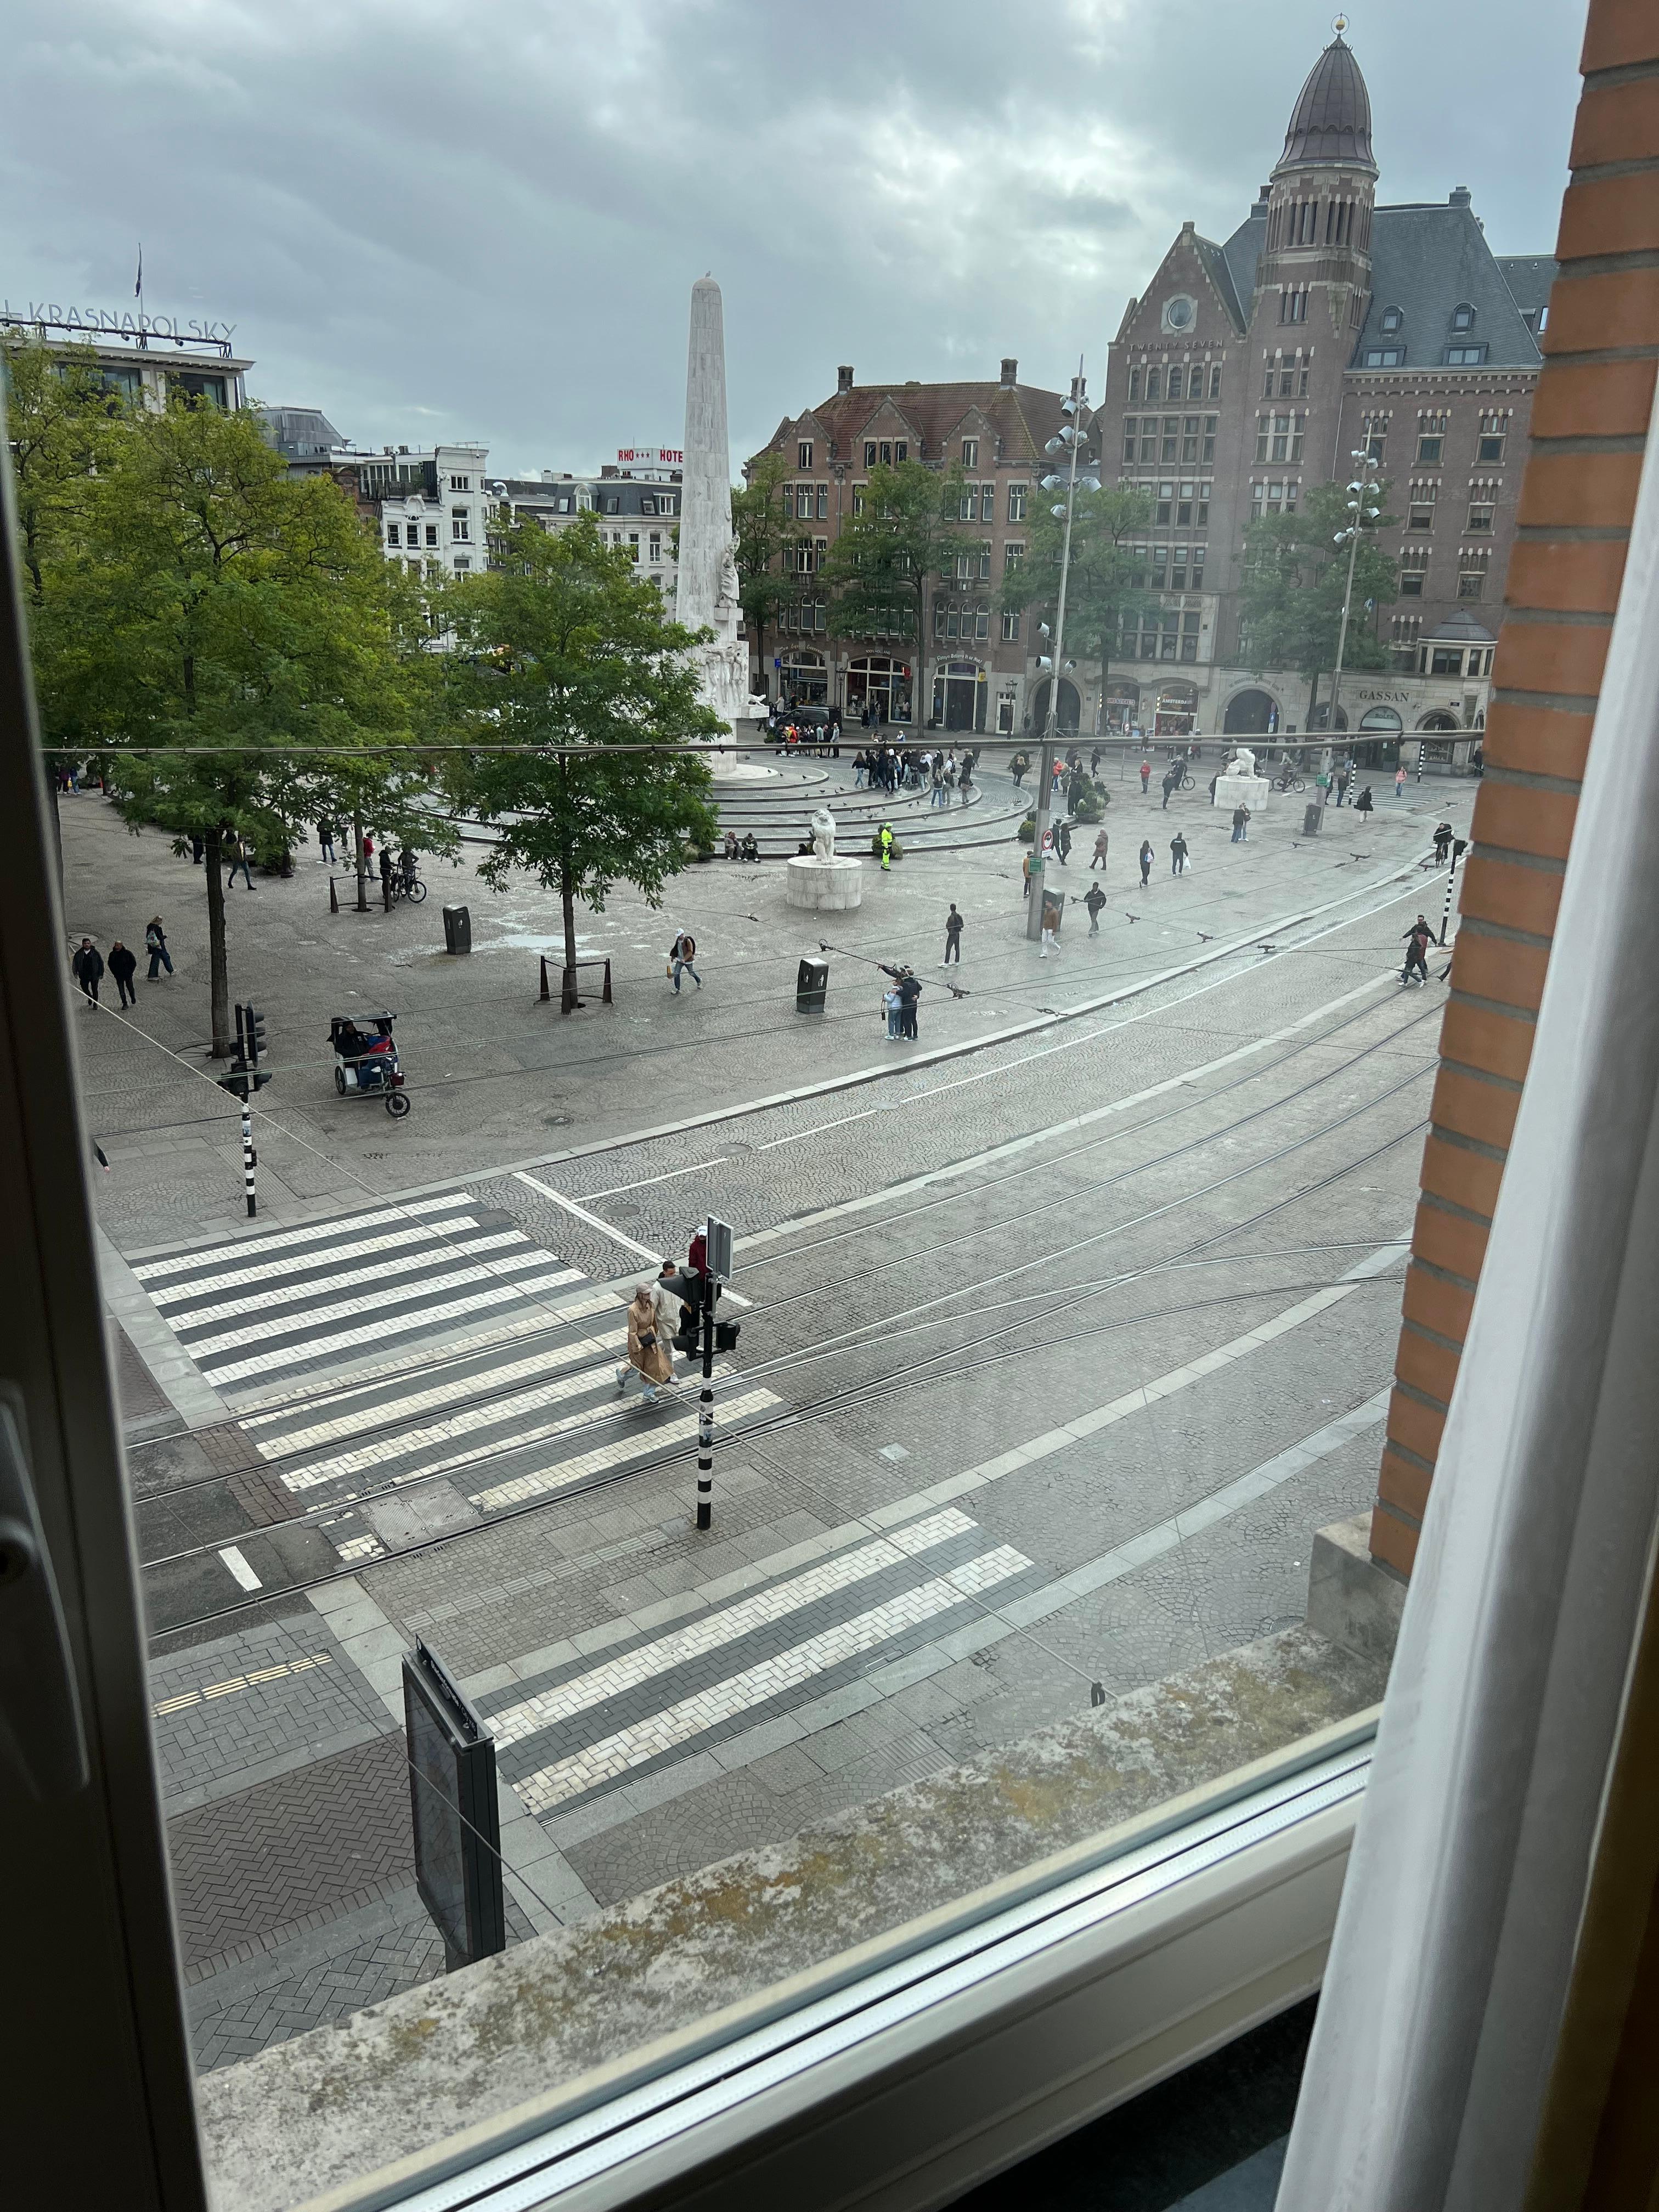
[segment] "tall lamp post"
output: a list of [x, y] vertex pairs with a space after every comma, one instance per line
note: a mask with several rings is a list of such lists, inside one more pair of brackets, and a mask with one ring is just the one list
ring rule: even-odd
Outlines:
[[[1346, 635], [1351, 612], [1358, 544], [1365, 525], [1378, 519], [1380, 507], [1370, 503], [1377, 490], [1376, 462], [1365, 449], [1352, 449], [1350, 459], [1356, 464], [1355, 478], [1347, 484], [1346, 512], [1351, 519], [1344, 530], [1335, 534], [1334, 544], [1349, 545], [1348, 562], [1328, 720], [1333, 748], [1339, 736], [1338, 710]], [[1321, 792], [1316, 827], [1322, 827], [1324, 811], [1334, 775], [1333, 750], [1327, 747], [1327, 781]]]
[[[1079, 370], [1061, 412], [1068, 418], [1056, 436], [1048, 441], [1044, 451], [1056, 460], [1068, 455], [1067, 472], [1062, 477], [1057, 470], [1042, 479], [1042, 489], [1051, 493], [1064, 489], [1065, 497], [1052, 507], [1051, 514], [1064, 523], [1060, 580], [1050, 655], [1038, 655], [1037, 668], [1048, 672], [1049, 689], [1041, 750], [1036, 817], [1030, 869], [1030, 895], [1026, 924], [1027, 939], [1037, 940], [1041, 938], [1046, 853], [1049, 830], [1060, 681], [1067, 664], [1064, 659], [1063, 640], [1075, 495], [1079, 489], [1098, 490], [1101, 480], [1092, 462], [1079, 473], [1079, 455], [1086, 434], [1078, 420], [1085, 398], [1081, 358]], [[1047, 624], [1040, 626], [1042, 635], [1048, 637]]]

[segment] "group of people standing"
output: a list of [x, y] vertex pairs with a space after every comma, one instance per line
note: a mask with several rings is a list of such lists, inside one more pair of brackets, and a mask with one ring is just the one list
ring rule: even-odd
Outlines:
[[979, 749], [964, 750], [959, 762], [956, 751], [882, 745], [860, 750], [854, 756], [854, 788], [880, 789], [890, 794], [904, 790], [918, 792], [931, 787], [933, 795], [929, 805], [949, 805], [951, 791], [960, 790], [964, 805], [972, 795], [972, 778], [979, 759]]
[[[92, 1006], [99, 1006], [100, 984], [106, 971], [117, 984], [119, 1008], [136, 1006], [135, 978], [138, 956], [118, 938], [112, 940], [106, 961], [90, 936], [83, 936], [71, 956], [71, 970], [85, 1000]], [[174, 971], [161, 919], [158, 915], [145, 926], [145, 949], [149, 956], [148, 981], [155, 981], [163, 969], [170, 976]]]

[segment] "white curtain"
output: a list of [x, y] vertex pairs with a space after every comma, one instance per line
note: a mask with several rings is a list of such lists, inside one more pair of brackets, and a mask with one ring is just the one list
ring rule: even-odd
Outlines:
[[1506, 2212], [1521, 2203], [1557, 2034], [1629, 1656], [1646, 1589], [1659, 1486], [1659, 436], [1651, 438], [1528, 1080], [1425, 1519], [1279, 2199], [1279, 2212]]

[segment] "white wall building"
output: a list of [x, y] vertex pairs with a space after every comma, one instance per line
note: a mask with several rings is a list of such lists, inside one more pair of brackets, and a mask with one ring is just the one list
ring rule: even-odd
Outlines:
[[381, 543], [388, 558], [399, 562], [416, 574], [462, 575], [483, 570], [487, 564], [485, 517], [493, 501], [486, 475], [488, 447], [477, 444], [454, 444], [423, 450], [384, 447], [378, 455], [349, 455], [359, 477], [360, 498], [378, 511]]
[[495, 480], [491, 488], [497, 505], [505, 505], [514, 514], [532, 514], [549, 530], [568, 528], [581, 514], [592, 514], [604, 541], [625, 550], [656, 583], [671, 608], [676, 595], [678, 577], [674, 550], [681, 496], [679, 468], [672, 463], [620, 461], [590, 477], [544, 469], [535, 479]]

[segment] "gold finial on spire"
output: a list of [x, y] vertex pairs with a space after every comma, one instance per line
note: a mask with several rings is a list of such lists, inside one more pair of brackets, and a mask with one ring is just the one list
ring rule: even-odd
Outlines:
[[1344, 15], [1340, 14], [1333, 19], [1333, 28], [1340, 38], [1349, 26], [1349, 19]]

